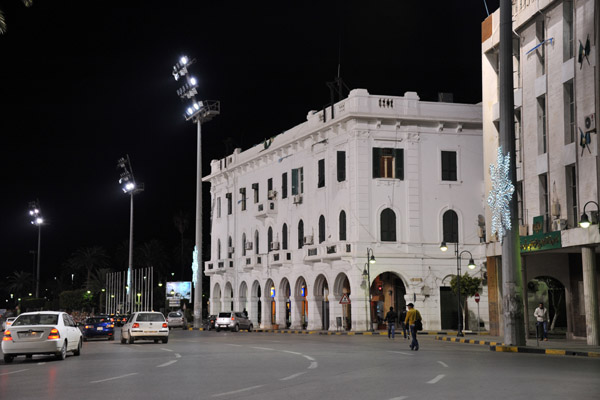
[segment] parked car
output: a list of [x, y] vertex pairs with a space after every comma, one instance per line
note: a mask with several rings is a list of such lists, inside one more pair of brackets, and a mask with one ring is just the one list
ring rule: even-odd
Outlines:
[[209, 317], [208, 318], [204, 320], [204, 325], [205, 329], [210, 331], [211, 329], [215, 329], [215, 325], [217, 317], [217, 315], [209, 315]]
[[180, 327], [184, 329], [187, 329], [187, 322], [183, 313], [184, 312], [178, 311], [173, 311], [169, 313], [167, 317], [167, 321], [169, 329], [177, 327]]
[[253, 325], [251, 321], [241, 312], [220, 312], [216, 320], [215, 325], [216, 331], [218, 332], [222, 329], [228, 329], [232, 331], [237, 332], [241, 329], [247, 329], [250, 333], [253, 329]]
[[168, 342], [169, 331], [168, 324], [163, 314], [159, 312], [135, 312], [121, 328], [121, 343], [123, 344], [127, 343], [132, 344], [137, 340], [152, 340], [157, 343], [161, 340], [163, 344]]
[[83, 340], [86, 341], [90, 338], [104, 337], [108, 340], [114, 340], [114, 322], [112, 317], [106, 316], [96, 316], [94, 317], [90, 317], [86, 319], [82, 328]]
[[75, 356], [80, 356], [82, 347], [82, 333], [69, 314], [62, 312], [43, 311], [23, 313], [17, 317], [9, 328], [5, 330], [1, 346], [5, 362], [10, 364], [16, 356], [23, 355], [30, 359], [34, 354], [54, 354], [58, 360], [65, 360], [68, 351], [72, 351]]
[[10, 327], [13, 322], [16, 318], [17, 317], [9, 317], [4, 321], [3, 321], [2, 325], [2, 329], [5, 330], [9, 327]]

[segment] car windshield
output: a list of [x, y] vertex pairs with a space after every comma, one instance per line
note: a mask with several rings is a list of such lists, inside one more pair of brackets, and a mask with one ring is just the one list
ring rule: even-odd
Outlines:
[[171, 318], [182, 317], [182, 314], [177, 312], [172, 312], [167, 315]]
[[58, 314], [31, 314], [29, 315], [21, 315], [14, 321], [12, 325], [15, 326], [42, 325], [58, 325]]
[[158, 313], [141, 313], [137, 315], [136, 321], [141, 322], [151, 322], [164, 321], [164, 317], [162, 314]]
[[90, 317], [92, 318], [88, 318], [85, 322], [87, 324], [97, 324], [107, 322], [109, 321], [108, 318], [100, 317]]
[[231, 317], [231, 313], [229, 312], [223, 312], [219, 313], [218, 317], [221, 318], [227, 318]]

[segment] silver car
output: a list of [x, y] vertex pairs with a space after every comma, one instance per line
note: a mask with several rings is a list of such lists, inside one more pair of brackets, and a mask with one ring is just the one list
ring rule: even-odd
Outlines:
[[215, 324], [216, 331], [218, 332], [222, 329], [228, 329], [232, 331], [237, 332], [241, 329], [245, 329], [252, 333], [253, 327], [252, 322], [241, 312], [220, 312], [217, 317]]
[[137, 340], [153, 340], [156, 344], [160, 341], [167, 344], [169, 335], [169, 330], [167, 322], [163, 314], [158, 312], [143, 311], [145, 312], [135, 312], [121, 328], [121, 343], [123, 344], [127, 343], [132, 344]]
[[23, 355], [30, 359], [34, 354], [54, 354], [58, 360], [65, 360], [68, 351], [72, 351], [75, 356], [80, 356], [82, 347], [82, 333], [73, 320], [66, 312], [41, 311], [24, 313], [18, 316], [11, 325], [3, 332], [2, 349], [5, 363], [11, 363], [16, 356]]
[[177, 327], [180, 327], [184, 329], [187, 329], [187, 323], [184, 314], [180, 311], [173, 311], [169, 313], [167, 317], [167, 321], [169, 329]]

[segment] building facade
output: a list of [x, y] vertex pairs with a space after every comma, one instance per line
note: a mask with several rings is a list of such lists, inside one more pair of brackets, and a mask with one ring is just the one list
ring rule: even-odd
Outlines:
[[[570, 338], [588, 338], [588, 343], [598, 344], [598, 245], [600, 238], [598, 228], [582, 229], [578, 224], [585, 207], [587, 215], [597, 224], [599, 165], [596, 120], [599, 109], [599, 86], [597, 42], [598, 38], [598, 2], [593, 0], [556, 1], [542, 0], [536, 1], [516, 0], [513, 4], [513, 65], [517, 180], [515, 193], [517, 197], [526, 326], [530, 335], [535, 336], [534, 310], [541, 301], [549, 308], [552, 331]], [[489, 165], [496, 163], [499, 127], [499, 9], [482, 23], [482, 61], [484, 156], [486, 194], [491, 188]], [[490, 296], [490, 325], [493, 334], [502, 334], [502, 295], [501, 246], [489, 233], [490, 209], [485, 209], [489, 242], [486, 249]]]
[[[246, 151], [236, 150], [225, 158], [211, 161], [211, 173], [203, 179], [211, 184], [211, 253], [204, 270], [210, 281], [210, 313], [245, 309], [256, 327], [364, 331], [370, 327], [383, 328], [382, 318], [392, 305], [397, 311], [412, 301], [423, 316], [425, 329], [456, 328], [458, 305], [448, 286], [460, 260], [465, 273], [468, 257], [460, 259], [450, 252], [440, 253], [440, 241], [457, 242], [460, 250], [470, 251], [478, 264], [471, 274], [485, 279], [484, 246], [480, 242], [479, 224], [483, 219], [483, 194], [481, 106], [421, 101], [416, 93], [408, 92], [402, 97], [370, 95], [364, 88], [350, 91], [349, 97], [319, 112], [309, 111], [306, 121]], [[471, 330], [477, 328], [477, 305], [471, 298], [467, 304]], [[483, 286], [481, 292], [481, 321], [487, 326], [487, 288]], [[366, 259], [372, 255], [377, 262], [369, 264]]]

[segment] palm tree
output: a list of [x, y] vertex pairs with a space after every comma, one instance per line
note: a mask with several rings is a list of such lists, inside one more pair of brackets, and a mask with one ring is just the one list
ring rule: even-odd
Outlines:
[[184, 234], [187, 229], [189, 225], [189, 214], [184, 212], [181, 209], [173, 218], [173, 222], [177, 229], [180, 234], [181, 245], [180, 250], [180, 254], [179, 256], [180, 260], [181, 276], [183, 276], [184, 270]]
[[158, 276], [159, 280], [162, 280], [166, 275], [169, 264], [169, 258], [162, 242], [158, 240], [152, 240], [145, 243], [138, 249], [138, 264], [147, 267], [153, 267]]
[[103, 289], [106, 289], [106, 275], [111, 272], [112, 272], [110, 268], [101, 268], [94, 271], [92, 275], [90, 280], [88, 289], [95, 295], [93, 296], [98, 296], [99, 300], [99, 307], [98, 311], [101, 313], [103, 312], [103, 308], [104, 296], [102, 292]]
[[31, 290], [32, 282], [32, 274], [21, 270], [13, 272], [13, 274], [9, 276], [8, 283], [8, 288], [10, 292], [15, 294], [15, 297], [23, 297]]
[[[0, 9], [0, 34], [4, 34], [6, 32], [7, 28], [6, 20], [5, 18], [5, 14]], [[30, 0], [22, 0], [22, 2], [25, 6], [26, 7], [30, 7], [34, 1]]]
[[91, 247], [82, 248], [75, 251], [67, 261], [67, 265], [74, 269], [84, 269], [87, 271], [86, 288], [90, 291], [90, 285], [92, 272], [100, 268], [107, 268], [109, 257], [106, 251], [100, 246], [93, 246]]

